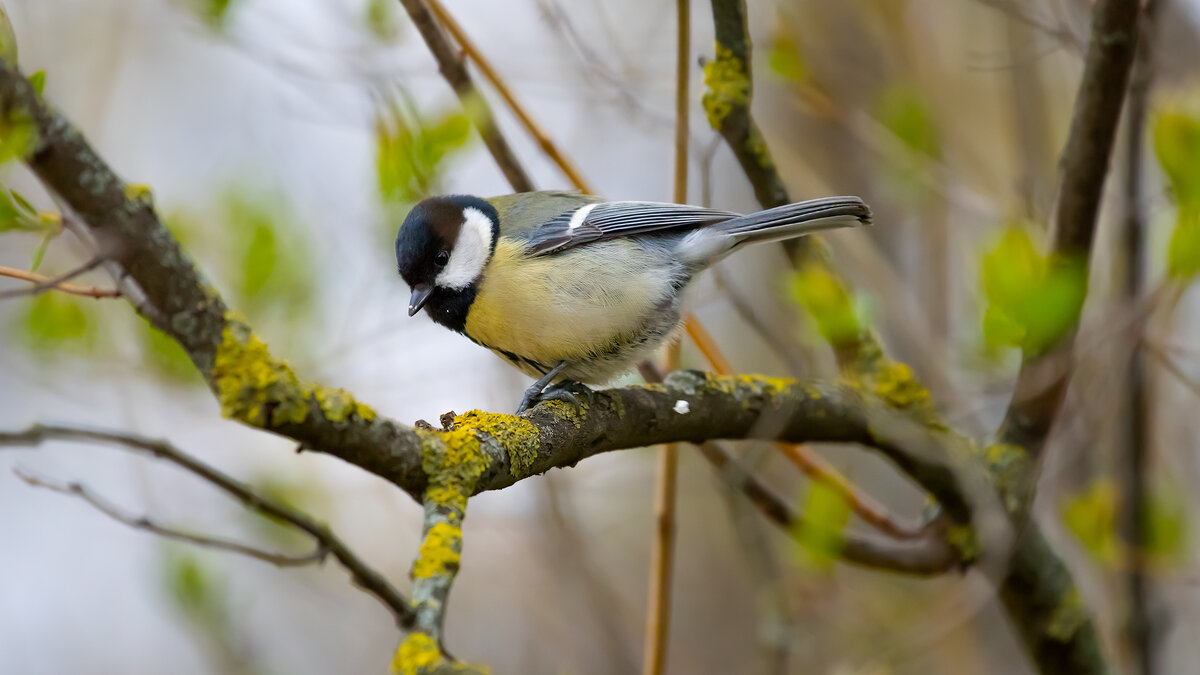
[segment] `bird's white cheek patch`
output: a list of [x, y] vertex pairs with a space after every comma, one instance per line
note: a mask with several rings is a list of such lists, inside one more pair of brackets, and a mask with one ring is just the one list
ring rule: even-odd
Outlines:
[[454, 290], [461, 290], [479, 278], [491, 250], [492, 240], [492, 224], [488, 217], [480, 210], [469, 207], [463, 210], [464, 220], [447, 265], [435, 279], [438, 286]]

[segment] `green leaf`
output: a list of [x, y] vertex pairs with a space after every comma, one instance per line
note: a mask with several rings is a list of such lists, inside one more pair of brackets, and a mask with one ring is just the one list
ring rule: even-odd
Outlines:
[[24, 341], [30, 349], [37, 351], [50, 351], [71, 344], [89, 347], [93, 344], [94, 330], [89, 314], [90, 306], [86, 309], [80, 299], [55, 291], [47, 291], [35, 296], [31, 299], [22, 319], [18, 324]]
[[840, 281], [825, 268], [817, 265], [807, 265], [795, 273], [791, 287], [793, 297], [813, 318], [822, 337], [834, 346], [856, 340], [862, 329], [862, 321], [853, 297]]
[[229, 13], [234, 4], [234, 0], [189, 0], [194, 13], [204, 21], [213, 30], [221, 30], [225, 27]]
[[1120, 560], [1122, 547], [1117, 535], [1118, 491], [1114, 482], [1106, 478], [1095, 481], [1083, 491], [1064, 500], [1060, 505], [1060, 515], [1064, 524], [1079, 542], [1085, 551], [1098, 562], [1109, 566], [1117, 564]]
[[790, 82], [803, 82], [807, 77], [807, 70], [798, 46], [788, 37], [778, 37], [772, 42], [769, 54], [768, 63], [770, 70], [781, 79]]
[[1184, 494], [1177, 489], [1165, 488], [1160, 487], [1150, 492], [1145, 517], [1146, 551], [1149, 556], [1161, 562], [1178, 562], [1186, 552], [1189, 544], [1189, 510]]
[[989, 347], [1019, 347], [1028, 352], [1037, 352], [1053, 344], [1075, 325], [1078, 320], [1086, 294], [1086, 268], [1077, 260], [1040, 255], [1025, 229], [1013, 227], [1006, 231], [995, 247], [983, 254], [980, 267], [983, 292], [986, 302], [982, 328]]
[[235, 262], [232, 286], [240, 304], [253, 311], [273, 306], [287, 306], [289, 319], [301, 318], [312, 303], [313, 283], [309, 271], [312, 267], [304, 233], [294, 226], [295, 219], [282, 199], [249, 195], [235, 191], [226, 196], [224, 222], [230, 234], [229, 245], [231, 250], [224, 257]]
[[1161, 168], [1166, 176], [1174, 194], [1181, 206], [1200, 207], [1200, 139], [1200, 113], [1182, 106], [1166, 108], [1156, 115], [1153, 126], [1154, 149]]
[[17, 203], [14, 198], [16, 196], [6, 188], [0, 185], [0, 232], [8, 231], [18, 229], [24, 229], [22, 226], [24, 222], [23, 215]]
[[45, 86], [46, 76], [45, 70], [38, 70], [29, 76], [29, 81], [36, 92], [39, 96], [43, 94]]
[[186, 384], [201, 384], [202, 380], [196, 368], [187, 354], [177, 342], [145, 321], [138, 321], [138, 330], [140, 337], [143, 364], [149, 369], [166, 379]]
[[57, 232], [50, 231], [46, 233], [43, 237], [39, 245], [35, 250], [30, 267], [31, 271], [36, 272], [44, 258], [44, 256], [49, 244], [56, 236]]
[[815, 480], [810, 485], [803, 514], [792, 533], [798, 545], [797, 560], [801, 565], [823, 570], [829, 569], [840, 554], [843, 543], [842, 532], [849, 521], [850, 507], [842, 493], [825, 481]]
[[0, 5], [0, 59], [9, 64], [15, 66], [18, 62], [18, 46], [16, 37], [11, 22], [3, 5]]
[[933, 157], [939, 156], [941, 144], [940, 133], [932, 109], [923, 96], [920, 90], [903, 82], [897, 82], [884, 91], [878, 104], [876, 116], [882, 125], [888, 129], [898, 138], [915, 151]]
[[369, 0], [366, 9], [366, 22], [369, 29], [378, 39], [389, 42], [394, 40], [399, 32], [399, 23], [396, 16], [396, 4], [394, 0]]
[[1171, 235], [1168, 247], [1168, 274], [1174, 278], [1189, 279], [1200, 272], [1200, 205], [1185, 205], [1180, 202], [1176, 226]]
[[163, 580], [170, 597], [178, 610], [197, 625], [210, 629], [222, 626], [227, 615], [224, 599], [225, 591], [216, 575], [204, 567], [198, 557], [191, 553], [170, 547], [163, 563]]
[[0, 116], [0, 164], [15, 159], [22, 159], [29, 155], [36, 147], [38, 139], [37, 129], [30, 112], [22, 106], [14, 105]]
[[447, 111], [428, 119], [413, 122], [406, 119], [396, 106], [391, 106], [376, 119], [376, 165], [379, 190], [385, 203], [396, 205], [415, 202], [427, 196], [440, 176], [443, 160], [451, 153], [465, 145], [470, 139], [470, 120], [466, 113], [456, 110]]

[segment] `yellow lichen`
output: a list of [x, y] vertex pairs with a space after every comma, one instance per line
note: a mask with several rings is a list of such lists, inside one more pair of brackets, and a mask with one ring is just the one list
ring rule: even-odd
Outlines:
[[747, 106], [750, 97], [751, 85], [744, 63], [734, 55], [732, 51], [718, 43], [716, 47], [716, 58], [704, 66], [705, 83], [708, 88], [702, 99], [702, 104], [711, 127], [719, 131], [725, 119], [736, 106]]
[[475, 429], [468, 427], [457, 427], [445, 432], [421, 432], [423, 453], [422, 466], [429, 480], [425, 495], [426, 499], [461, 512], [465, 510], [467, 498], [473, 493], [478, 479], [489, 465], [490, 461], [483, 451]]
[[553, 411], [559, 418], [572, 423], [577, 430], [582, 426], [580, 411], [574, 404], [566, 401], [555, 399], [545, 402], [546, 407]]
[[1029, 471], [1033, 468], [1028, 453], [1024, 447], [1014, 444], [997, 443], [987, 447], [984, 452], [984, 459], [997, 488], [1004, 500], [1005, 507], [1011, 512], [1018, 512], [1025, 504], [1025, 492], [1031, 487]]
[[440, 651], [435, 641], [429, 635], [413, 632], [398, 646], [391, 665], [391, 671], [397, 675], [418, 675], [428, 667], [437, 665], [442, 659]]
[[428, 578], [444, 573], [456, 571], [461, 561], [461, 553], [462, 533], [461, 528], [444, 522], [438, 522], [431, 527], [420, 547], [418, 556], [413, 566], [412, 575], [414, 579]]
[[755, 397], [745, 397], [746, 392], [759, 396], [772, 396], [788, 389], [797, 383], [794, 379], [751, 374], [752, 375], [718, 376], [708, 375], [704, 385], [724, 394], [741, 397], [748, 403], [753, 402]]
[[882, 399], [894, 407], [903, 409], [925, 405], [930, 401], [929, 391], [916, 381], [909, 366], [903, 363], [891, 362], [881, 366], [876, 372], [874, 380], [875, 393]]
[[124, 186], [124, 196], [130, 201], [142, 203], [148, 205], [152, 203], [152, 192], [149, 186], [143, 184], [129, 183]]
[[508, 453], [510, 472], [514, 478], [524, 478], [536, 459], [540, 442], [539, 429], [531, 422], [519, 416], [484, 412], [480, 410], [472, 410], [455, 418], [454, 423], [455, 428], [469, 428], [485, 433], [504, 447]]
[[313, 394], [326, 419], [332, 422], [341, 422], [353, 416], [366, 421], [372, 421], [376, 416], [375, 411], [368, 406], [359, 402], [346, 390], [338, 388], [316, 387]]
[[1073, 587], [1059, 600], [1059, 605], [1053, 611], [1046, 626], [1046, 635], [1061, 642], [1068, 642], [1080, 627], [1089, 619], [1077, 589]]
[[975, 560], [980, 553], [980, 546], [974, 528], [965, 524], [958, 524], [950, 527], [947, 532], [947, 541], [958, 553], [959, 559], [966, 564]]
[[[303, 423], [307, 419], [310, 393], [287, 364], [274, 358], [269, 352], [266, 345], [241, 321], [227, 317], [221, 344], [217, 347], [212, 375], [212, 382], [225, 417], [239, 420], [251, 425], [261, 427]], [[270, 419], [265, 418], [269, 409]]]

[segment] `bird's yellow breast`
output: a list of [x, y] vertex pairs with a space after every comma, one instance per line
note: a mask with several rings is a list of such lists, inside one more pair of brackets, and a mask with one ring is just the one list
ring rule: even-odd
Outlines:
[[638, 339], [645, 331], [648, 318], [663, 311], [663, 303], [673, 298], [672, 278], [659, 261], [633, 241], [621, 240], [598, 242], [546, 256], [526, 257], [522, 243], [501, 238], [483, 277], [466, 319], [465, 332], [473, 339], [494, 350], [503, 351], [550, 366], [560, 361], [580, 362]]

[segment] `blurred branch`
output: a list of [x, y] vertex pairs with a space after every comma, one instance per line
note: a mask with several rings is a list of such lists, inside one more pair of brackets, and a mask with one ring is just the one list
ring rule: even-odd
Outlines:
[[[661, 447], [655, 499], [655, 537], [652, 546], [650, 579], [643, 650], [642, 675], [660, 675], [665, 672], [669, 640], [675, 540], [679, 444], [669, 443]], [[688, 136], [690, 75], [690, 0], [676, 0], [676, 74], [672, 200], [679, 204], [686, 203], [688, 188]], [[670, 341], [665, 350], [666, 370], [673, 371], [680, 367], [681, 344], [677, 341]], [[698, 321], [689, 314], [683, 319], [689, 331], [698, 330], [704, 332]], [[710, 347], [718, 354], [713, 343], [700, 348]]]
[[[1140, 325], [1134, 337], [1122, 395], [1126, 465], [1122, 478], [1123, 518], [1121, 524], [1122, 536], [1134, 552], [1125, 576], [1128, 606], [1125, 633], [1141, 675], [1154, 675], [1160, 671], [1159, 650], [1164, 620], [1159, 618], [1165, 609], [1156, 599], [1152, 579], [1148, 573], [1145, 552], [1152, 547], [1150, 477], [1153, 403], [1143, 344], [1144, 327]], [[1148, 98], [1154, 75], [1156, 40], [1156, 22], [1160, 0], [1147, 0], [1142, 12], [1125, 113], [1123, 191], [1124, 216], [1121, 241], [1124, 254], [1124, 296], [1129, 307], [1136, 307], [1146, 291], [1146, 234], [1149, 226], [1146, 219], [1145, 146]]]
[[[98, 299], [120, 297], [121, 293], [118, 289], [103, 289], [95, 287], [86, 287], [68, 283], [65, 279], [74, 277], [89, 270], [76, 270], [56, 278], [49, 277], [35, 273], [10, 267], [0, 266], [0, 276], [17, 279], [35, 283], [32, 287], [4, 292], [0, 292], [0, 299], [26, 295], [36, 295], [51, 289], [74, 295]], [[99, 260], [93, 265], [89, 269], [99, 266], [103, 261]]]
[[452, 87], [480, 133], [487, 148], [515, 192], [526, 192], [534, 189], [533, 184], [500, 130], [486, 101], [474, 85], [460, 53], [451, 45], [439, 27], [425, 0], [398, 0], [404, 7], [438, 64], [440, 73]]
[[[897, 538], [911, 538], [919, 535], [919, 528], [898, 522], [884, 506], [862, 491], [814, 451], [804, 446], [778, 443], [777, 448], [795, 465], [811, 479], [821, 481], [841, 494], [854, 513], [867, 523], [884, 533]], [[730, 375], [734, 370], [703, 325], [689, 314], [685, 324], [685, 329], [714, 371], [720, 375]], [[661, 381], [661, 374], [642, 368], [643, 377], [650, 375], [649, 381]]]
[[[1062, 161], [1062, 178], [1051, 247], [1054, 254], [1068, 261], [1088, 261], [1096, 227], [1097, 217], [1137, 40], [1139, 0], [1098, 0], [1094, 9], [1092, 34], [1069, 137]], [[1035, 458], [1040, 455], [1051, 426], [1061, 406], [1071, 371], [1074, 336], [1074, 329], [1054, 346], [1042, 353], [1026, 354], [999, 436], [1005, 442], [1024, 446]]]
[[[917, 536], [900, 540], [847, 532], [842, 533], [843, 538], [841, 554], [843, 560], [851, 564], [909, 574], [924, 575], [938, 574], [954, 569], [962, 564], [959, 552], [947, 543], [943, 533], [927, 527]], [[728, 482], [731, 488], [743, 495], [770, 520], [790, 534], [796, 531], [800, 518], [794, 514], [789, 504], [756, 479], [748, 469], [743, 468], [728, 450], [715, 441], [698, 442], [698, 448], [720, 476]], [[644, 379], [651, 383], [663, 382], [662, 373], [651, 364], [642, 364], [639, 368]]]
[[[319, 523], [298, 509], [260, 495], [249, 486], [165, 442], [126, 433], [97, 430], [79, 427], [37, 424], [21, 432], [0, 432], [0, 446], [35, 446], [51, 440], [102, 443], [149, 453], [154, 457], [165, 460], [201, 478], [240, 501], [245, 507], [277, 520], [288, 523], [310, 536], [318, 544], [318, 553], [329, 552], [349, 572], [355, 585], [380, 600], [392, 613], [398, 625], [406, 630], [414, 623], [414, 612], [406, 599], [381, 575], [358, 558], [326, 525]], [[86, 499], [85, 494], [79, 490], [71, 490]]]
[[[841, 561], [858, 566], [920, 576], [938, 575], [961, 567], [966, 564], [959, 553], [948, 542], [940, 526], [927, 527], [920, 537], [903, 540], [853, 532], [842, 532], [839, 555]], [[721, 477], [728, 481], [731, 487], [741, 493], [765, 516], [789, 535], [799, 529], [803, 516], [795, 514], [789, 504], [756, 479], [750, 471], [742, 466], [719, 442], [707, 441], [697, 446]]]
[[1160, 346], [1151, 342], [1146, 342], [1144, 345], [1147, 351], [1157, 359], [1175, 378], [1195, 395], [1200, 396], [1200, 381], [1188, 374], [1175, 359]]
[[1037, 15], [1018, 0], [978, 0], [983, 4], [1003, 12], [1015, 19], [1046, 34], [1063, 46], [1078, 54], [1083, 54], [1085, 47], [1083, 40], [1062, 21], [1053, 22]]
[[293, 555], [270, 552], [230, 540], [187, 532], [176, 528], [161, 525], [145, 516], [136, 516], [125, 512], [81, 483], [73, 481], [65, 482], [37, 476], [18, 467], [12, 470], [24, 482], [34, 487], [46, 488], [52, 491], [78, 497], [112, 519], [133, 528], [143, 530], [166, 538], [185, 542], [208, 548], [237, 553], [282, 567], [304, 566], [323, 561], [329, 552], [319, 542], [314, 552], [302, 555]]
[[462, 27], [438, 0], [426, 0], [430, 8], [468, 57], [477, 65], [484, 76], [493, 86], [529, 133], [533, 136], [542, 150], [560, 169], [576, 188], [585, 193], [592, 194], [593, 190], [570, 159], [560, 151], [558, 147], [516, 99], [511, 90], [479, 48], [466, 34]]

